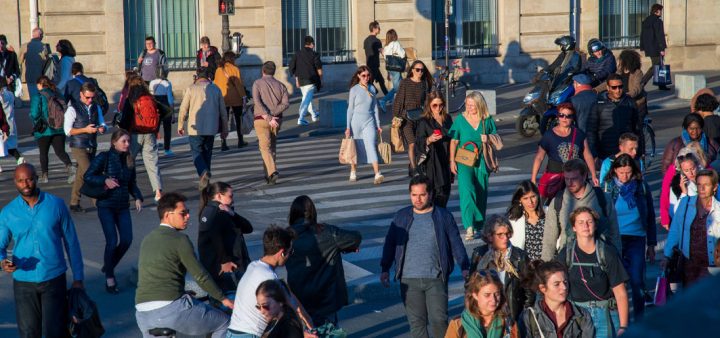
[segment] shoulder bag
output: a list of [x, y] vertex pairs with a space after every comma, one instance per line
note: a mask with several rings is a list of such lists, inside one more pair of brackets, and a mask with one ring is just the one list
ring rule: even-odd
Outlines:
[[403, 119], [399, 117], [393, 117], [391, 125], [391, 142], [394, 152], [399, 153], [405, 152], [405, 149], [402, 137], [400, 132], [403, 121]]
[[380, 133], [379, 137], [378, 152], [382, 161], [383, 164], [391, 164], [392, 160], [392, 155], [391, 146], [389, 143], [383, 142], [382, 135], [382, 133]]
[[406, 69], [407, 63], [407, 58], [402, 58], [394, 54], [386, 56], [386, 70], [389, 71], [402, 72]]
[[[94, 199], [102, 199], [106, 198], [109, 194], [110, 190], [105, 188], [105, 184], [99, 185], [92, 184], [87, 181], [84, 181], [80, 189], [81, 194]], [[103, 174], [107, 173], [109, 158], [109, 154], [107, 154], [104, 167]]]
[[413, 109], [407, 109], [406, 112], [406, 118], [409, 120], [413, 121], [417, 121], [421, 119], [423, 114], [424, 106], [426, 98], [427, 90], [427, 85], [424, 81], [423, 84], [423, 94], [421, 100], [421, 106]]
[[[455, 162], [462, 164], [469, 167], [474, 167], [477, 162], [479, 154], [478, 148], [476, 144], [472, 142], [467, 142], [457, 149], [455, 155]], [[469, 145], [473, 146], [473, 150], [465, 149]]]

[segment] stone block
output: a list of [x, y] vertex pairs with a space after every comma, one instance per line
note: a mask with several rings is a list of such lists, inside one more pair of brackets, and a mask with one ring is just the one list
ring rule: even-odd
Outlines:
[[706, 80], [705, 75], [701, 74], [676, 74], [674, 77], [674, 86], [676, 87], [677, 91], [678, 98], [683, 99], [692, 99], [696, 92], [701, 89], [706, 87]]
[[346, 127], [347, 113], [348, 105], [347, 100], [334, 98], [324, 98], [319, 100], [320, 120], [320, 126], [327, 128], [342, 128]]
[[471, 92], [480, 92], [483, 96], [486, 102], [489, 111], [491, 116], [493, 116], [497, 114], [496, 102], [496, 91], [494, 90], [482, 89], [480, 90], [470, 90], [467, 92], [468, 96]]

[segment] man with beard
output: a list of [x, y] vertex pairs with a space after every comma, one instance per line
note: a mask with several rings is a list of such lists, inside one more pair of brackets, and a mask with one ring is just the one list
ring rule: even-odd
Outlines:
[[[51, 194], [39, 190], [36, 185], [38, 177], [35, 169], [32, 165], [25, 163], [18, 166], [15, 171], [14, 182], [20, 195], [5, 206], [0, 213], [0, 257], [2, 269], [13, 276], [13, 286], [15, 301], [17, 325], [20, 337], [63, 337], [67, 335], [66, 266], [64, 248], [70, 261], [73, 275], [72, 288], [83, 288], [84, 273], [81, 250], [73, 221], [63, 200]], [[15, 242], [12, 258], [8, 258], [6, 250], [12, 238]]]
[[400, 281], [401, 296], [406, 312], [412, 337], [428, 337], [428, 331], [435, 337], [444, 337], [448, 324], [448, 281], [456, 262], [460, 265], [464, 279], [468, 277], [469, 260], [453, 216], [447, 209], [432, 205], [432, 182], [425, 176], [419, 175], [412, 178], [409, 187], [412, 206], [406, 207], [397, 212], [386, 236], [381, 261], [382, 272], [379, 280], [385, 287], [389, 287], [389, 271], [394, 262], [396, 266], [395, 279]]

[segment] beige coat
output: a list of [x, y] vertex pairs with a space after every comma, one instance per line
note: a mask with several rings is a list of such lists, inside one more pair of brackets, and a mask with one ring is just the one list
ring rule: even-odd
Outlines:
[[[185, 90], [179, 112], [178, 128], [184, 128], [189, 136], [213, 136], [220, 132], [228, 133], [228, 125], [226, 108], [222, 94], [219, 88], [211, 82], [207, 81], [198, 81]], [[187, 122], [187, 128], [185, 128], [185, 122]]]

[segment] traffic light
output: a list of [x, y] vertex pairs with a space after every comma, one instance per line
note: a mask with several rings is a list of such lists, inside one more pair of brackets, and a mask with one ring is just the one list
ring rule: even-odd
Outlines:
[[218, 6], [219, 11], [219, 15], [235, 15], [234, 0], [219, 0], [219, 8]]

